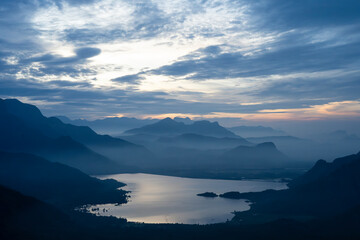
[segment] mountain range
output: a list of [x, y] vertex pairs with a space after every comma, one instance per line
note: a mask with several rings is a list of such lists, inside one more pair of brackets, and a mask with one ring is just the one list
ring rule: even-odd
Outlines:
[[191, 124], [186, 124], [183, 122], [179, 122], [174, 120], [170, 118], [166, 118], [155, 123], [151, 124], [138, 128], [128, 130], [124, 132], [125, 135], [142, 134], [147, 134], [159, 136], [173, 136], [190, 133], [202, 135], [206, 136], [219, 137], [238, 137], [234, 133], [219, 125], [218, 122], [210, 122], [205, 120], [192, 122]]
[[273, 169], [288, 166], [292, 161], [283, 154], [271, 143], [257, 145], [252, 143], [221, 126], [216, 122], [202, 121], [195, 121], [185, 118], [175, 120], [168, 118], [159, 121], [142, 127], [126, 131], [122, 138], [115, 138], [108, 135], [100, 135], [87, 126], [77, 126], [65, 123], [55, 117], [45, 117], [35, 106], [12, 99], [0, 100], [0, 129], [3, 133], [0, 137], [0, 150], [14, 152], [24, 152], [39, 155], [51, 161], [59, 162], [79, 169], [89, 174], [99, 174], [141, 171], [155, 173], [170, 171], [181, 171], [192, 172], [193, 176], [197, 176], [206, 172], [229, 171], [251, 169]]
[[166, 118], [155, 123], [127, 131], [120, 137], [138, 144], [142, 144], [156, 154], [158, 161], [153, 164], [157, 170], [162, 169], [161, 173], [167, 170], [168, 173], [174, 171], [183, 173], [188, 172], [192, 172], [194, 176], [203, 176], [204, 173], [213, 173], [221, 171], [226, 171], [258, 169], [270, 169], [279, 168], [292, 165], [292, 161], [278, 150], [274, 144], [270, 143], [257, 145], [237, 135], [215, 122], [203, 121], [193, 121], [188, 124], [170, 118]]
[[[250, 211], [236, 213], [231, 223], [204, 226], [178, 225], [151, 225], [127, 223], [121, 219], [92, 216], [86, 213], [73, 211], [75, 207], [87, 204], [116, 203], [125, 203], [127, 199], [126, 192], [117, 188], [125, 185], [114, 180], [100, 180], [86, 174], [91, 173], [121, 172], [130, 165], [144, 169], [169, 173], [171, 169], [193, 171], [198, 171], [204, 174], [195, 176], [207, 176], [204, 171], [227, 174], [231, 171], [239, 172], [249, 169], [259, 171], [264, 169], [285, 168], [292, 165], [292, 160], [280, 151], [274, 143], [261, 141], [266, 140], [292, 141], [299, 144], [302, 140], [289, 136], [280, 136], [244, 139], [215, 123], [204, 121], [179, 120], [165, 119], [127, 132], [127, 137], [143, 141], [150, 150], [144, 147], [119, 138], [98, 134], [88, 127], [67, 124], [56, 118], [47, 118], [34, 106], [10, 99], [0, 101], [0, 239], [115, 239], [121, 237], [125, 239], [169, 239], [188, 239], [196, 234], [196, 239], [221, 239], [225, 234], [246, 239], [295, 239], [299, 236], [303, 239], [345, 239], [344, 236], [359, 237], [358, 225], [360, 221], [360, 152], [331, 161], [319, 160], [310, 170], [288, 183], [289, 189], [277, 191], [269, 190], [258, 193], [236, 193], [236, 198], [247, 199], [252, 202]], [[336, 133], [335, 138], [345, 138], [352, 142], [357, 137]], [[229, 193], [220, 195], [224, 197], [235, 196]]]
[[2, 133], [0, 137], [0, 150], [19, 152], [28, 152], [38, 154], [50, 160], [62, 162], [80, 169], [88, 173], [100, 173], [117, 172], [123, 169], [127, 169], [126, 165], [136, 165], [136, 160], [143, 161], [145, 155], [149, 160], [152, 155], [148, 150], [143, 147], [118, 138], [114, 138], [107, 135], [100, 135], [96, 133], [88, 127], [65, 124], [55, 117], [48, 118], [42, 115], [39, 109], [32, 105], [22, 103], [15, 99], [0, 99], [0, 129]]
[[[144, 119], [140, 119], [132, 117], [109, 117], [100, 119], [92, 120], [92, 121], [84, 119], [76, 119], [72, 120], [65, 116], [54, 116], [59, 119], [63, 122], [77, 126], [87, 126], [91, 128], [97, 132], [103, 134], [108, 134], [114, 136], [121, 135], [125, 131], [130, 129], [137, 128], [147, 125], [155, 123], [162, 119], [149, 119], [151, 118]], [[190, 124], [194, 122], [188, 117], [181, 118], [183, 117], [175, 117], [173, 121], [182, 122], [186, 124]]]
[[120, 135], [125, 131], [134, 128], [142, 127], [142, 126], [154, 123], [160, 120], [158, 119], [141, 119], [125, 117], [110, 117], [102, 119], [98, 119], [91, 121], [83, 119], [76, 119], [72, 120], [65, 116], [54, 116], [59, 119], [63, 122], [77, 126], [87, 126], [99, 133], [112, 135], [113, 136]]

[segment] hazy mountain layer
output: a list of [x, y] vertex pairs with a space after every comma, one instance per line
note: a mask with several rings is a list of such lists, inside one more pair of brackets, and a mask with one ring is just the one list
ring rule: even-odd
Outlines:
[[235, 126], [237, 127], [233, 127], [227, 128], [231, 131], [238, 135], [242, 136], [246, 138], [253, 137], [258, 137], [277, 136], [283, 136], [287, 134], [283, 131], [274, 129], [270, 127], [258, 126]]
[[279, 168], [283, 168], [292, 164], [291, 160], [277, 149], [275, 145], [271, 142], [267, 142], [253, 146], [239, 146], [231, 150], [227, 151], [218, 158], [220, 159], [223, 167], [242, 169], [258, 169]]

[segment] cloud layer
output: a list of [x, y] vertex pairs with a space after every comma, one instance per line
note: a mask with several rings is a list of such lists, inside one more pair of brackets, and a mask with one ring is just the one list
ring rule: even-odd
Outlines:
[[[69, 0], [56, 0], [16, 1], [5, 0], [0, 3], [0, 97], [14, 97], [42, 105], [46, 114], [57, 114], [61, 112], [72, 117], [87, 117], [96, 118], [119, 114], [135, 116], [184, 115], [213, 118], [225, 117], [248, 119], [323, 119], [359, 117], [360, 107], [360, 21], [360, 2], [355, 0], [327, 0], [309, 1], [267, 0], [256, 1], [184, 0], [167, 1], [159, 0], [122, 1], [112, 0], [75, 1]], [[343, 112], [338, 108], [323, 115], [323, 110], [335, 105], [345, 107]]]

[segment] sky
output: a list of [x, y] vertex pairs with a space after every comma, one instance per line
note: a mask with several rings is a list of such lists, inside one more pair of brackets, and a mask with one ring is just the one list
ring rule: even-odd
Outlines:
[[318, 122], [347, 122], [352, 126], [357, 126], [360, 119], [360, 0], [191, 0], [138, 0], [133, 1], [121, 0], [52, 0], [0, 0], [0, 98], [14, 98], [36, 105], [47, 115], [65, 115], [71, 118], [95, 119], [111, 116], [129, 116], [143, 118], [156, 118], [182, 116], [220, 120], [229, 125], [245, 122], [262, 122], [283, 124]]

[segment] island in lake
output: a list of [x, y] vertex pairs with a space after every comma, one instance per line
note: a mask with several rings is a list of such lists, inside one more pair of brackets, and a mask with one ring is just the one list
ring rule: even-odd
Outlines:
[[205, 193], [200, 193], [196, 195], [198, 196], [212, 198], [218, 197], [218, 195], [216, 193], [212, 192], [203, 192]]

